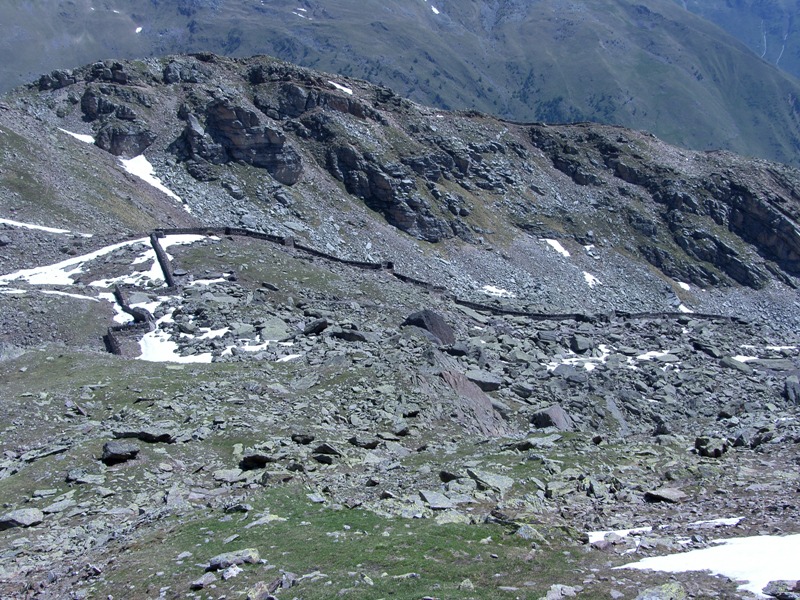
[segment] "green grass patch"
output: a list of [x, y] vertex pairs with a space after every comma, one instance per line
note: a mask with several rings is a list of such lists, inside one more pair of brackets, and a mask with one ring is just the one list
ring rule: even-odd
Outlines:
[[[150, 536], [131, 545], [117, 560], [112, 580], [100, 581], [94, 586], [95, 598], [113, 592], [115, 597], [148, 597], [164, 586], [170, 586], [169, 597], [186, 597], [191, 582], [203, 575], [202, 564], [219, 553], [256, 547], [267, 564], [243, 565], [244, 573], [227, 581], [217, 580], [212, 597], [243, 595], [259, 581], [272, 581], [284, 570], [301, 576], [316, 572], [323, 574], [303, 581], [289, 594], [309, 600], [337, 597], [372, 599], [378, 598], [417, 599], [426, 595], [450, 598], [537, 598], [561, 575], [570, 550], [555, 545], [542, 552], [531, 553], [531, 542], [510, 534], [498, 525], [439, 525], [430, 519], [410, 520], [388, 519], [365, 510], [337, 510], [307, 501], [304, 488], [292, 485], [251, 494], [246, 500], [254, 505], [253, 517], [216, 513], [189, 520], [174, 518]], [[246, 529], [245, 525], [266, 512], [284, 519]], [[179, 565], [176, 557], [187, 550], [192, 556]], [[463, 582], [469, 578], [473, 588]], [[515, 592], [503, 587], [518, 587]]]

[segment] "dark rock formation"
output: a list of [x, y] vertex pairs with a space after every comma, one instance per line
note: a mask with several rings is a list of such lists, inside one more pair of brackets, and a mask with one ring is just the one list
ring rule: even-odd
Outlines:
[[136, 457], [140, 451], [140, 447], [136, 443], [128, 441], [111, 441], [104, 444], [101, 459], [106, 465], [110, 466], [130, 460]]
[[96, 138], [95, 144], [109, 153], [126, 158], [132, 158], [141, 154], [156, 140], [156, 134], [141, 124], [126, 124], [109, 122], [100, 129]]
[[416, 326], [429, 332], [444, 345], [451, 345], [455, 344], [455, 336], [452, 327], [450, 327], [441, 315], [428, 309], [427, 309], [410, 314], [403, 322], [400, 326]]
[[268, 171], [277, 181], [286, 185], [294, 185], [303, 173], [301, 157], [287, 141], [285, 134], [275, 127], [263, 123], [257, 112], [236, 104], [227, 98], [211, 102], [204, 110], [205, 127], [193, 113], [186, 116], [187, 124], [181, 137], [172, 148], [186, 160], [201, 160], [216, 164], [223, 164], [231, 160], [240, 161]]

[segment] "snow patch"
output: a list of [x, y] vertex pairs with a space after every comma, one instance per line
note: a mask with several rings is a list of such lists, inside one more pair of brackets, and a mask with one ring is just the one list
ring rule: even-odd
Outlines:
[[276, 362], [281, 363], [292, 361], [297, 359], [301, 357], [303, 355], [299, 354], [291, 354], [283, 357], [277, 360]]
[[691, 287], [690, 285], [684, 282], [678, 281], [676, 281], [676, 284], [682, 289], [686, 291], [690, 291]]
[[135, 29], [135, 33], [138, 34], [142, 32], [143, 28], [140, 26]]
[[74, 257], [52, 265], [21, 270], [14, 273], [0, 276], [0, 285], [4, 285], [13, 280], [22, 279], [33, 285], [70, 285], [74, 283], [72, 277], [82, 272], [85, 263], [110, 253], [120, 248], [137, 244], [149, 242], [147, 238], [140, 238], [111, 245], [85, 255]]
[[506, 290], [505, 289], [490, 285], [484, 285], [482, 290], [486, 295], [502, 298], [504, 297], [511, 298], [517, 297], [513, 293]]
[[107, 292], [97, 294], [97, 297], [101, 300], [105, 300], [111, 303], [115, 313], [113, 320], [115, 323], [120, 324], [130, 323], [134, 320], [132, 316], [122, 310], [121, 306], [117, 303], [116, 298], [113, 293]]
[[628, 529], [588, 532], [588, 541], [590, 544], [602, 541], [609, 535], [614, 534], [624, 538], [633, 535], [638, 535], [652, 532], [652, 526], [645, 526], [641, 527]]
[[198, 338], [202, 340], [207, 339], [212, 339], [225, 336], [230, 330], [230, 327], [224, 327], [219, 329], [203, 328], [203, 333]]
[[85, 134], [80, 134], [69, 131], [62, 128], [57, 128], [61, 131], [85, 143], [94, 144], [95, 140], [93, 136]]
[[353, 95], [353, 90], [350, 88], [329, 80], [328, 83], [330, 84], [336, 89], [350, 95]]
[[561, 359], [551, 361], [547, 366], [547, 370], [552, 372], [561, 365], [583, 366], [585, 370], [590, 372], [596, 369], [598, 365], [605, 364], [611, 353], [611, 348], [604, 344], [599, 344], [598, 348], [601, 352], [600, 357], [592, 356], [580, 356], [571, 351], [565, 357], [558, 357]]
[[566, 258], [570, 257], [570, 253], [563, 247], [559, 241], [552, 239], [542, 238], [541, 241], [543, 241], [550, 245], [553, 249]]
[[688, 524], [691, 527], [712, 527], [731, 526], [735, 526], [745, 518], [743, 517], [733, 517], [729, 518], [721, 518], [709, 520], [704, 520], [692, 522]]
[[689, 314], [695, 313], [694, 312], [694, 311], [683, 304], [679, 304], [678, 311], [682, 313]]
[[738, 355], [731, 357], [735, 360], [744, 363], [752, 361], [758, 360], [757, 356]]
[[589, 287], [592, 288], [601, 283], [599, 279], [595, 276], [585, 271], [584, 270], [583, 275], [585, 280]]
[[[120, 159], [120, 163], [127, 172], [141, 179], [147, 183], [163, 192], [183, 205], [182, 199], [164, 185], [159, 178], [155, 176], [152, 164], [147, 159], [143, 154], [130, 159]], [[189, 211], [188, 207], [183, 206]]]
[[216, 278], [214, 279], [200, 279], [191, 281], [189, 284], [190, 287], [195, 286], [209, 286], [214, 284], [226, 282], [226, 278]]
[[440, 14], [440, 11], [436, 8], [433, 6], [431, 6], [432, 12], [437, 15]]
[[48, 227], [20, 222], [8, 219], [0, 218], [0, 224], [4, 224], [10, 226], [42, 231], [59, 234], [72, 234], [88, 238], [92, 237], [92, 234], [74, 233], [72, 231], [64, 229]]
[[671, 353], [660, 351], [649, 351], [645, 353], [637, 356], [636, 359], [640, 361], [650, 360], [661, 357], [667, 356]]
[[775, 536], [758, 536], [712, 541], [718, 546], [664, 556], [646, 558], [634, 563], [629, 563], [615, 569], [625, 569], [651, 570], [672, 573], [707, 570], [714, 574], [745, 582], [737, 589], [751, 592], [759, 597], [765, 598], [761, 591], [772, 580], [796, 580], [799, 574], [797, 559], [800, 554], [800, 533], [783, 537]]
[[71, 293], [55, 290], [41, 290], [41, 292], [46, 294], [63, 296], [77, 299], [90, 301], [95, 302], [100, 302], [97, 298], [92, 297], [78, 294]]
[[144, 361], [153, 362], [199, 363], [208, 363], [212, 362], [212, 353], [206, 353], [186, 356], [182, 356], [177, 353], [178, 346], [176, 342], [172, 341], [168, 333], [161, 330], [155, 330], [145, 334], [140, 341], [141, 355], [137, 358]]

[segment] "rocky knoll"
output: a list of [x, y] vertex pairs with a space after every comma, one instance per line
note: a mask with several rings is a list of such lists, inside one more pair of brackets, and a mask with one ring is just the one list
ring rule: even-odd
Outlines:
[[[274, 227], [274, 213], [299, 215], [320, 204], [319, 195], [359, 201], [403, 232], [432, 243], [456, 237], [469, 243], [520, 235], [508, 230], [508, 224], [544, 238], [568, 235], [581, 244], [623, 248], [626, 255], [645, 260], [668, 277], [703, 287], [737, 284], [760, 290], [774, 281], [793, 288], [800, 268], [800, 234], [797, 229], [799, 175], [791, 168], [723, 153], [699, 153], [680, 150], [637, 132], [599, 125], [553, 126], [507, 123], [475, 113], [443, 115], [395, 96], [390, 90], [355, 81], [334, 82], [330, 77], [267, 58], [235, 60], [202, 54], [136, 63], [105, 62], [41, 79], [30, 91], [18, 91], [15, 98], [51, 124], [84, 131], [89, 125], [99, 147], [127, 157], [147, 151], [179, 192], [194, 180], [208, 184], [199, 196], [192, 192], [186, 200], [202, 219], [228, 224], [237, 219], [249, 226]], [[226, 169], [226, 165], [249, 165], [251, 169]]]

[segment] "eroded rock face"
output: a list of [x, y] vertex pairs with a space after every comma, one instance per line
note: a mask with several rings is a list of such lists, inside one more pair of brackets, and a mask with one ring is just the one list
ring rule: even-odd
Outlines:
[[279, 129], [263, 122], [257, 112], [228, 100], [215, 100], [207, 106], [204, 113], [205, 127], [198, 117], [192, 114], [187, 116], [187, 124], [175, 147], [188, 160], [201, 160], [216, 164], [224, 164], [231, 160], [239, 161], [267, 170], [278, 182], [291, 186], [298, 181], [303, 171], [301, 157], [287, 141], [285, 134]]
[[157, 136], [147, 128], [138, 124], [110, 123], [102, 128], [98, 133], [95, 144], [109, 153], [126, 158], [132, 158], [142, 154], [155, 140]]
[[[638, 234], [638, 251], [651, 263], [672, 277], [702, 286], [736, 283], [756, 289], [764, 288], [771, 279], [771, 273], [786, 282], [776, 271], [781, 270], [796, 277], [800, 272], [800, 230], [796, 227], [797, 215], [793, 207], [797, 199], [795, 189], [784, 174], [765, 165], [753, 164], [745, 172], [727, 163], [728, 155], [709, 154], [701, 165], [666, 161], [657, 154], [647, 154], [622, 133], [614, 137], [593, 131], [570, 131], [544, 126], [534, 126], [530, 129], [531, 141], [550, 158], [554, 167], [582, 186], [605, 188], [614, 178], [638, 188], [642, 196], [638, 197], [624, 190], [635, 201], [627, 204], [628, 222]], [[750, 243], [766, 264], [748, 254]], [[651, 209], [657, 220], [645, 213], [644, 208]], [[658, 225], [658, 218], [667, 224], [666, 230]]]
[[[302, 178], [328, 185], [329, 194], [357, 199], [403, 233], [432, 243], [454, 238], [478, 245], [511, 224], [539, 237], [570, 237], [583, 246], [612, 247], [635, 260], [644, 259], [668, 277], [698, 287], [745, 286], [759, 290], [776, 281], [795, 288], [800, 271], [799, 178], [789, 168], [721, 153], [697, 153], [673, 148], [645, 134], [591, 124], [548, 126], [504, 122], [476, 113], [435, 114], [393, 94], [390, 90], [334, 77], [264, 57], [234, 60], [203, 53], [142, 63], [106, 61], [41, 77], [37, 93], [48, 98], [45, 111], [53, 109], [67, 127], [88, 124], [100, 147], [119, 156], [173, 154], [196, 181], [221, 181], [226, 199], [278, 201], [276, 212], [291, 213], [314, 201], [301, 190], [293, 200], [273, 184], [293, 185]], [[261, 170], [232, 173], [231, 162]], [[241, 205], [242, 220], [255, 224], [247, 207]], [[213, 184], [206, 189], [213, 196], [220, 189]]]
[[331, 149], [328, 153], [327, 166], [330, 173], [344, 183], [348, 192], [363, 199], [367, 206], [382, 214], [390, 224], [407, 233], [431, 242], [436, 242], [453, 237], [453, 229], [446, 220], [434, 214], [429, 201], [418, 193], [413, 174], [402, 164], [381, 164], [375, 157], [362, 153], [353, 146], [348, 144]]

